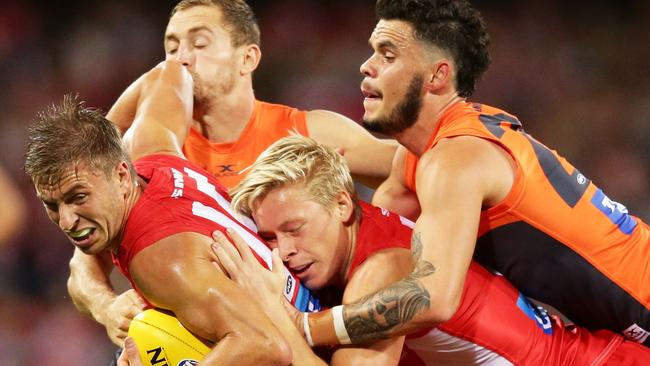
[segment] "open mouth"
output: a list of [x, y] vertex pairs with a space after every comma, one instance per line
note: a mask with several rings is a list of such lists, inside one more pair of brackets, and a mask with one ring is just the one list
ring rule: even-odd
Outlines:
[[370, 86], [368, 82], [364, 81], [363, 83], [362, 81], [360, 88], [363, 95], [366, 100], [379, 100], [383, 98], [383, 96], [381, 92], [376, 90]]
[[381, 93], [371, 91], [363, 90], [362, 89], [362, 93], [365, 99], [370, 100], [379, 100], [382, 98]]
[[73, 240], [78, 243], [82, 242], [87, 239], [94, 233], [95, 229], [96, 228], [87, 228], [83, 229], [71, 232], [68, 233], [69, 237]]

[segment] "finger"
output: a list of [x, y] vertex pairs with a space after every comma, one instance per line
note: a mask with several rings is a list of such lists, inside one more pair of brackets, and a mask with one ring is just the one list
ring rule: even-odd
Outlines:
[[[212, 248], [219, 260], [219, 262], [224, 270], [225, 274], [235, 281], [237, 281], [238, 276], [239, 272], [239, 267], [232, 258], [232, 254], [228, 253], [227, 248], [232, 246], [229, 244], [213, 244]], [[234, 255], [239, 258], [238, 254]]]
[[144, 300], [136, 290], [132, 289], [131, 289], [127, 291], [128, 293], [127, 295], [132, 302], [139, 311], [140, 311], [144, 310], [147, 305], [146, 301]]
[[123, 338], [126, 336], [126, 331], [127, 333], [132, 319], [133, 318], [126, 317], [122, 317], [119, 321], [117, 325], [120, 332], [120, 333], [117, 334]]
[[274, 248], [272, 251], [272, 271], [275, 275], [279, 273], [284, 274], [284, 265], [282, 260], [279, 254], [279, 252], [278, 248]]
[[129, 366], [126, 350], [122, 350], [122, 352], [119, 357], [117, 361], [117, 366]]
[[233, 229], [227, 228], [226, 230], [233, 243], [234, 243], [244, 261], [250, 263], [251, 260], [257, 262], [257, 260], [254, 256], [250, 248], [243, 238]]
[[220, 234], [222, 234], [223, 233], [219, 230], [216, 230], [212, 232], [212, 238], [214, 242], [212, 243], [216, 243], [219, 242]]
[[142, 362], [140, 358], [139, 352], [136, 345], [134, 340], [130, 337], [125, 338], [125, 353], [127, 354], [130, 366], [142, 366]]
[[[217, 251], [221, 251], [222, 257], [224, 254], [229, 256], [229, 259], [237, 265], [238, 269], [242, 266], [242, 260], [240, 254], [235, 247], [235, 244], [227, 237], [223, 233], [219, 232], [213, 235], [215, 241], [212, 245], [213, 252], [217, 255]], [[217, 257], [218, 258], [221, 260], [221, 258]]]
[[124, 344], [124, 339], [126, 336], [126, 334], [122, 334], [121, 332], [116, 333], [118, 334], [113, 334], [109, 333], [109, 337], [111, 341], [112, 342], [116, 345], [121, 348], [123, 348]]

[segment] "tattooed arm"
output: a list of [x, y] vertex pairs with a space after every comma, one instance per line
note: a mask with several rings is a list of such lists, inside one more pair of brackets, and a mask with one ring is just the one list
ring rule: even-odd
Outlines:
[[455, 312], [460, 302], [464, 282], [474, 249], [482, 207], [488, 207], [502, 200], [509, 192], [513, 178], [512, 169], [502, 151], [489, 142], [473, 137], [459, 137], [444, 140], [423, 155], [418, 165], [416, 178], [417, 194], [422, 212], [417, 220], [412, 240], [412, 251], [416, 265], [414, 271], [404, 279], [353, 304], [345, 305], [340, 313], [327, 311], [309, 317], [310, 332], [316, 345], [347, 343], [359, 343], [401, 335], [448, 320]]

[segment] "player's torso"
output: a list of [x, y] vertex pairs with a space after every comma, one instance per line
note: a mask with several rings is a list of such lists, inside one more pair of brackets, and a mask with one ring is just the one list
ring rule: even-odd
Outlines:
[[647, 308], [650, 302], [650, 230], [641, 220], [628, 214], [624, 206], [612, 201], [599, 189], [568, 162], [524, 132], [516, 118], [500, 110], [487, 106], [467, 103], [459, 110], [454, 121], [442, 125], [432, 143], [440, 139], [462, 135], [471, 135], [491, 140], [509, 152], [517, 165], [516, 180], [510, 193], [502, 203], [482, 212], [475, 255], [477, 261], [503, 274], [519, 289], [529, 296], [555, 306], [571, 319], [584, 326], [622, 331], [629, 327], [636, 331], [634, 324], [650, 331], [650, 313]]
[[265, 149], [280, 138], [288, 136], [293, 131], [303, 135], [308, 135], [306, 124], [306, 112], [284, 106], [256, 101], [253, 115], [238, 140], [231, 143], [211, 143], [198, 131], [191, 129], [183, 147], [184, 153], [188, 159], [218, 178], [223, 185], [230, 188], [236, 185], [245, 175], [245, 169], [250, 166]]
[[[225, 190], [215, 178], [199, 167], [183, 159], [169, 155], [155, 155], [138, 160], [135, 164], [137, 172], [147, 183], [141, 197], [131, 211], [124, 230], [124, 238], [117, 257], [113, 260], [127, 278], [131, 279], [128, 271], [129, 265], [134, 256], [147, 247], [168, 236], [183, 232], [194, 232], [210, 237], [213, 231], [228, 228], [235, 230], [247, 243], [259, 261], [268, 269], [271, 264], [271, 251], [257, 235], [255, 226], [251, 219], [237, 214], [230, 207], [230, 201]], [[302, 311], [311, 311], [320, 309], [319, 301], [286, 269], [287, 282], [285, 297]]]

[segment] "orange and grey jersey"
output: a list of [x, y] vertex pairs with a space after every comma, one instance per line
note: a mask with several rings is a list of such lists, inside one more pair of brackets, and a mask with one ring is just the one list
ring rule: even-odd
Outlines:
[[[449, 108], [441, 118], [436, 131], [429, 140], [429, 149], [442, 139], [460, 136], [474, 136], [488, 140], [498, 145], [510, 154], [516, 165], [516, 177], [511, 191], [502, 202], [481, 212], [475, 258], [480, 263], [501, 273], [526, 295], [554, 306], [578, 324], [594, 329], [610, 329], [638, 342], [650, 346], [650, 228], [640, 218], [630, 215], [624, 206], [610, 199], [586, 177], [563, 158], [524, 132], [517, 118], [499, 109], [475, 103], [461, 102]], [[411, 154], [406, 157], [405, 180], [410, 189], [416, 191], [415, 178], [418, 158]]]
[[231, 143], [212, 143], [199, 132], [194, 129], [190, 130], [183, 147], [183, 151], [188, 160], [198, 165], [209, 172], [218, 179], [222, 185], [229, 189], [233, 187], [242, 180], [246, 173], [246, 169], [250, 166], [265, 149], [278, 140], [289, 135], [294, 131], [300, 135], [308, 136], [306, 121], [306, 112], [287, 106], [262, 102], [256, 100], [251, 118], [238, 140]]

